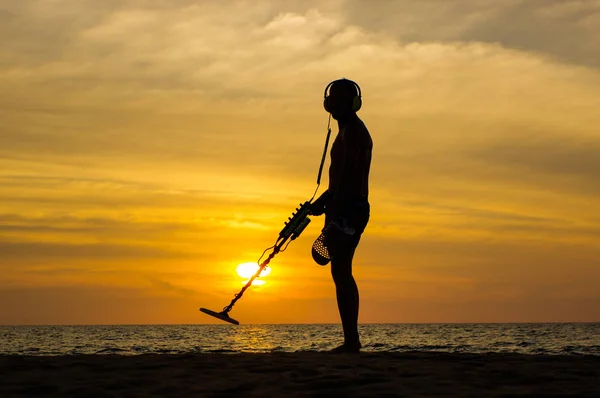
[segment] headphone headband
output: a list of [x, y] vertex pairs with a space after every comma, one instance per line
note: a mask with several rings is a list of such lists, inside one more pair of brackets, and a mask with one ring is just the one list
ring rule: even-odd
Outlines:
[[327, 97], [327, 93], [330, 87], [335, 83], [344, 81], [352, 83], [355, 87], [357, 92], [357, 95], [360, 99], [362, 96], [360, 86], [355, 82], [349, 79], [343, 78], [342, 79], [338, 79], [331, 82], [327, 85], [324, 91], [324, 97], [325, 99]]

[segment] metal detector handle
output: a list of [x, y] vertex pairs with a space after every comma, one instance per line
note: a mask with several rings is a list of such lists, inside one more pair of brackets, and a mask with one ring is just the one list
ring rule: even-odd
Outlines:
[[300, 223], [297, 228], [293, 231], [291, 238], [291, 240], [295, 240], [301, 234], [311, 221], [311, 219], [307, 217], [305, 217]]
[[306, 220], [310, 210], [311, 201], [306, 201], [296, 208], [296, 212], [292, 213], [292, 216], [288, 218], [288, 221], [284, 223], [285, 227], [281, 231], [279, 234], [279, 239], [287, 240], [291, 236], [295, 234], [297, 237], [301, 231], [297, 233], [295, 232], [301, 227], [304, 229], [308, 224], [304, 225], [305, 221]]

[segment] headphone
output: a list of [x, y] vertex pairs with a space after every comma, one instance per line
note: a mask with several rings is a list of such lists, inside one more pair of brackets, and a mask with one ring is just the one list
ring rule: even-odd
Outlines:
[[326, 86], [324, 93], [324, 107], [327, 112], [331, 113], [329, 106], [329, 101], [328, 90], [334, 83], [342, 81], [346, 81], [351, 83], [355, 86], [357, 94], [353, 97], [352, 102], [352, 112], [356, 112], [360, 109], [362, 105], [361, 90], [358, 84], [351, 80], [344, 78], [333, 81]]

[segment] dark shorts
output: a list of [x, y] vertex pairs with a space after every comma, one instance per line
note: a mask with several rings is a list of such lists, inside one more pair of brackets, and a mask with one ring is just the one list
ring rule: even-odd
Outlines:
[[333, 260], [333, 258], [347, 257], [348, 254], [351, 258], [368, 224], [370, 217], [370, 206], [367, 201], [344, 212], [342, 216], [335, 219], [327, 214], [325, 218], [324, 243], [327, 247]]

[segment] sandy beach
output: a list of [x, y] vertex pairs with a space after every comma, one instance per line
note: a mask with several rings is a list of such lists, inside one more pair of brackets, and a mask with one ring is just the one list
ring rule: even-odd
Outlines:
[[444, 396], [479, 397], [520, 396], [559, 396], [600, 397], [600, 356], [555, 356], [504, 354], [485, 354], [487, 355], [413, 352], [407, 353], [363, 353], [356, 355], [337, 355], [315, 352], [239, 354], [140, 355], [136, 356], [101, 355], [53, 356], [0, 356], [0, 397], [43, 397], [47, 396], [76, 397], [224, 397], [233, 396], [256, 397], [353, 397]]

